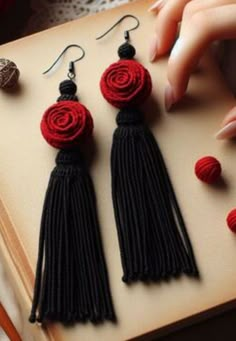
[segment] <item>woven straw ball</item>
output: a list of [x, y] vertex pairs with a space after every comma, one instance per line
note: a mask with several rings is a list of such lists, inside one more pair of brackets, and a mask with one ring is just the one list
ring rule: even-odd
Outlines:
[[15, 63], [9, 60], [4, 58], [0, 58], [0, 88], [4, 89], [8, 89], [13, 88], [15, 87], [18, 81], [20, 73]]

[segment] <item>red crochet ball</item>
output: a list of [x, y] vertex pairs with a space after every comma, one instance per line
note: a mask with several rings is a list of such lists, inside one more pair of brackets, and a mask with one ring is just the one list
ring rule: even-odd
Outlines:
[[228, 227], [229, 227], [232, 232], [236, 233], [236, 209], [234, 209], [230, 211], [228, 215], [226, 220], [227, 220]]
[[93, 120], [91, 115], [87, 108], [81, 104], [75, 101], [61, 101], [54, 104], [47, 109], [42, 118], [41, 125], [41, 130], [42, 134], [47, 142], [52, 146], [59, 149], [67, 149], [75, 147], [83, 140], [91, 135], [93, 130]]
[[211, 156], [207, 156], [198, 160], [195, 165], [195, 173], [198, 178], [198, 179], [209, 184], [214, 183], [220, 177], [221, 173], [221, 166], [218, 160], [215, 158]]
[[133, 107], [137, 106], [143, 103], [150, 95], [152, 88], [152, 83], [151, 78], [149, 73], [141, 64], [134, 60], [121, 60], [117, 62], [112, 64], [107, 68], [103, 74], [101, 79], [100, 84], [101, 91], [104, 97], [109, 103], [118, 108], [122, 108]]

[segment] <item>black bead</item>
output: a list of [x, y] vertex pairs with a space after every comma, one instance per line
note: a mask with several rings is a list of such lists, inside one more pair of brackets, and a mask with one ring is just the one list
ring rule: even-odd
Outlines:
[[135, 55], [136, 51], [134, 47], [130, 44], [127, 42], [125, 42], [125, 43], [121, 45], [118, 49], [118, 54], [121, 60], [122, 59], [132, 59]]
[[77, 90], [77, 87], [75, 83], [71, 80], [65, 80], [61, 82], [59, 86], [59, 90], [62, 95], [75, 95]]

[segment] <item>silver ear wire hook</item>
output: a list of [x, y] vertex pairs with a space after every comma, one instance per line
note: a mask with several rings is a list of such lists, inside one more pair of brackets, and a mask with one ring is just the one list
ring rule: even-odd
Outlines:
[[128, 30], [125, 30], [124, 33], [124, 37], [127, 42], [129, 39], [129, 32], [134, 30], [138, 28], [140, 26], [140, 22], [138, 18], [136, 16], [129, 14], [122, 16], [112, 27], [111, 27], [104, 33], [95, 39], [98, 40], [102, 38], [106, 35], [111, 31], [125, 19], [128, 18], [132, 18], [136, 20], [136, 25]]
[[83, 48], [79, 45], [75, 44], [71, 44], [67, 46], [60, 54], [50, 67], [45, 71], [42, 73], [44, 74], [48, 73], [58, 62], [61, 58], [66, 52], [69, 48], [73, 47], [77, 47], [78, 48], [82, 51], [82, 55], [78, 58], [73, 61], [70, 61], [69, 64], [69, 68], [68, 73], [67, 75], [69, 79], [74, 79], [75, 77], [75, 69], [74, 64], [80, 60], [84, 58], [85, 54], [85, 52]]

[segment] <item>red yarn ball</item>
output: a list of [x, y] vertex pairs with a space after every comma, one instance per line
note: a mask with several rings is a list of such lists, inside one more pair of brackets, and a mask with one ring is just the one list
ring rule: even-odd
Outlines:
[[195, 165], [195, 173], [198, 178], [198, 179], [209, 184], [216, 182], [219, 178], [221, 174], [221, 166], [218, 160], [215, 158], [211, 156], [207, 156], [198, 160]]
[[227, 221], [228, 226], [232, 232], [236, 233], [236, 209], [232, 209], [229, 213], [226, 219]]
[[93, 129], [93, 120], [91, 115], [87, 108], [80, 103], [73, 101], [61, 101], [54, 104], [47, 109], [42, 118], [41, 125], [41, 130], [42, 134], [47, 142], [52, 146], [59, 149], [69, 149], [78, 146], [79, 143], [86, 138], [91, 136]]
[[122, 108], [135, 107], [141, 104], [150, 96], [152, 88], [152, 84], [151, 77], [148, 71], [141, 64], [134, 60], [121, 60], [117, 62], [112, 64], [107, 68], [103, 74], [101, 79], [100, 84], [101, 91], [104, 97], [109, 103], [118, 108]]

